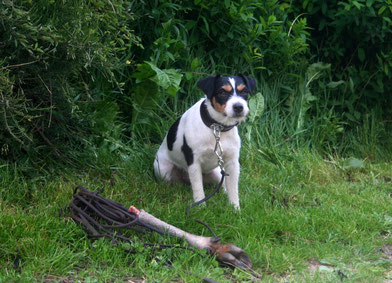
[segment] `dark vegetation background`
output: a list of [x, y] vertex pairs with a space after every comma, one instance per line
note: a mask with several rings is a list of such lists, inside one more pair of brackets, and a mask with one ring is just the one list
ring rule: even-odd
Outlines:
[[257, 110], [265, 110], [251, 121], [252, 132], [247, 128], [249, 146], [264, 147], [263, 153], [270, 157], [269, 148], [283, 147], [289, 149], [306, 148], [328, 155], [355, 156], [359, 158], [388, 159], [391, 153], [392, 75], [392, 2], [379, 0], [324, 1], [320, 0], [295, 1], [197, 0], [82, 1], [78, 0], [62, 1], [41, 0], [33, 1], [12, 1], [2, 0], [0, 13], [0, 159], [8, 163], [15, 163], [19, 171], [27, 175], [39, 172], [57, 170], [59, 166], [80, 168], [113, 166], [120, 160], [128, 161], [136, 151], [160, 143], [168, 127], [184, 109], [203, 95], [194, 87], [200, 78], [217, 73], [228, 74], [245, 73], [258, 79], [258, 91], [263, 95], [265, 104]]

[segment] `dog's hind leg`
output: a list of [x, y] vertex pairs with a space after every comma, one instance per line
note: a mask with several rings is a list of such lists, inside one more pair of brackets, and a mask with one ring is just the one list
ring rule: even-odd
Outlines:
[[172, 180], [172, 172], [174, 168], [174, 164], [173, 164], [169, 161], [162, 158], [160, 158], [157, 156], [154, 161], [154, 170], [155, 178], [158, 180], [164, 181], [168, 182]]
[[159, 158], [157, 156], [154, 162], [154, 172], [156, 180], [167, 182], [174, 182], [172, 183], [178, 182], [186, 184], [189, 184], [189, 177], [187, 172], [181, 169], [176, 166], [171, 162], [163, 158]]

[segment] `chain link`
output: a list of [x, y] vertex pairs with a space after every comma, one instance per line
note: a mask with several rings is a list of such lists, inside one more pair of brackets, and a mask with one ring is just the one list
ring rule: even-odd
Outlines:
[[223, 126], [215, 123], [211, 125], [216, 142], [214, 150], [216, 157], [217, 155], [218, 161], [218, 165], [220, 168], [222, 172], [224, 172], [224, 168], [223, 151], [220, 141], [221, 133], [223, 129]]

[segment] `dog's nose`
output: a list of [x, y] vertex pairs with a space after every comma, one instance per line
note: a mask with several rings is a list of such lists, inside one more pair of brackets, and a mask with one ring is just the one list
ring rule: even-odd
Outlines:
[[242, 104], [238, 103], [237, 103], [233, 105], [233, 109], [236, 114], [238, 114], [242, 113], [242, 112], [244, 108]]

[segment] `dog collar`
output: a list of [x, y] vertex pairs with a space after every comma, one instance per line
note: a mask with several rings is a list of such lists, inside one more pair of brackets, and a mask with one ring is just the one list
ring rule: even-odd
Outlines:
[[239, 124], [237, 121], [234, 125], [227, 126], [220, 123], [213, 119], [210, 115], [207, 109], [206, 100], [205, 100], [201, 103], [200, 110], [200, 114], [203, 122], [207, 127], [212, 128], [210, 127], [214, 124], [220, 125], [222, 128], [221, 132], [225, 132], [230, 130]]

